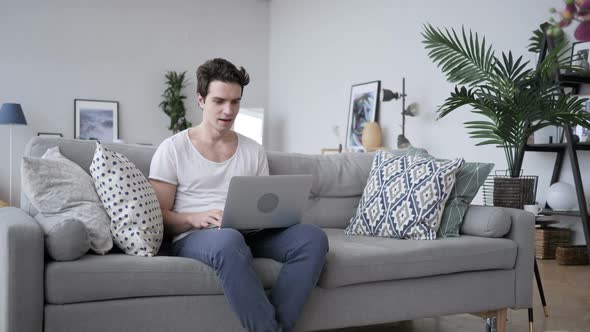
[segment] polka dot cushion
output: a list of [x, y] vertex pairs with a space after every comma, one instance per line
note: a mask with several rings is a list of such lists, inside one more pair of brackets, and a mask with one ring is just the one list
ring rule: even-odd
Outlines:
[[161, 212], [155, 192], [140, 170], [122, 154], [110, 151], [97, 142], [97, 145], [92, 163], [90, 167], [90, 172], [94, 181], [96, 190], [111, 220], [110, 228], [115, 244], [127, 254], [139, 256], [153, 256], [157, 254], [163, 238], [163, 221]]

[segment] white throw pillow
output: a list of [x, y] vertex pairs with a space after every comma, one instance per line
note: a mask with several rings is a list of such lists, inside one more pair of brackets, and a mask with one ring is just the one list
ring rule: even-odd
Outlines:
[[[105, 254], [111, 249], [113, 244], [109, 228], [110, 220], [95, 190], [93, 179], [77, 164], [60, 154], [59, 146], [48, 149], [42, 158], [23, 157], [21, 169], [22, 179], [22, 190], [33, 206], [47, 218], [56, 218], [66, 220], [80, 220], [86, 227], [91, 250], [99, 254]], [[81, 237], [77, 241], [88, 241]]]
[[95, 152], [91, 166], [90, 171], [95, 183], [96, 190], [111, 220], [110, 228], [115, 244], [127, 254], [139, 256], [153, 256], [157, 254], [163, 238], [163, 220], [157, 197], [153, 189], [145, 177], [137, 167], [122, 154], [110, 151], [97, 142]]
[[405, 156], [398, 156], [383, 150], [378, 152], [374, 158], [371, 170], [355, 216], [351, 218], [350, 225], [345, 229], [345, 233], [351, 235], [362, 235], [408, 239], [417, 239], [430, 240], [435, 239], [439, 227], [445, 204], [455, 183], [455, 175], [464, 163], [463, 159], [441, 161], [417, 157]]

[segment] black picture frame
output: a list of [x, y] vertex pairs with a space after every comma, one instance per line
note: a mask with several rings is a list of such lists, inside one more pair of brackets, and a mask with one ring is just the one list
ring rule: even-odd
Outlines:
[[74, 138], [79, 139], [83, 139], [98, 140], [102, 142], [113, 142], [119, 139], [119, 105], [118, 101], [87, 99], [74, 99]]
[[[572, 129], [573, 130], [573, 134], [577, 135], [579, 139], [579, 143], [590, 143], [590, 128], [586, 128], [582, 126], [578, 125], [574, 125]], [[576, 96], [580, 99], [588, 99], [587, 101], [582, 104], [582, 108], [585, 112], [590, 113], [590, 94], [579, 94]]]
[[53, 138], [62, 138], [63, 136], [63, 134], [62, 133], [58, 133], [42, 132], [38, 132], [37, 135], [38, 137]]
[[351, 86], [347, 127], [345, 142], [345, 146], [348, 151], [363, 151], [361, 139], [365, 123], [373, 121], [378, 122], [378, 117], [380, 101], [381, 87], [381, 80], [367, 82], [356, 84]]
[[582, 76], [590, 76], [590, 61], [589, 63], [590, 55], [590, 41], [572, 42], [572, 50], [570, 58], [570, 62], [571, 66], [576, 70], [572, 72], [573, 75]]

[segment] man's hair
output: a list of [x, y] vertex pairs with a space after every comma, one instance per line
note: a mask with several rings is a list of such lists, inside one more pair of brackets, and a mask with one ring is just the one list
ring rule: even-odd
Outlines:
[[249, 81], [249, 75], [243, 67], [238, 68], [230, 62], [221, 58], [216, 58], [207, 61], [198, 68], [196, 73], [197, 77], [197, 93], [201, 95], [205, 99], [208, 93], [209, 84], [214, 81], [220, 81], [228, 83], [235, 83], [241, 86], [242, 94], [244, 86], [248, 85]]

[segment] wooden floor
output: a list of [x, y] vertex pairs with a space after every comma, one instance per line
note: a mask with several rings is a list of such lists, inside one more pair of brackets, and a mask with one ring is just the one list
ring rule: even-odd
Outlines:
[[[590, 266], [559, 266], [555, 260], [538, 260], [539, 267], [548, 304], [549, 317], [544, 317], [543, 310], [535, 284], [533, 296], [534, 302], [535, 332], [590, 332]], [[332, 330], [328, 332], [462, 332], [485, 331], [484, 323], [482, 319], [469, 315], [453, 315], [448, 316], [400, 322], [395, 324], [365, 327]], [[528, 315], [527, 310], [508, 310], [507, 332], [528, 332]]]

